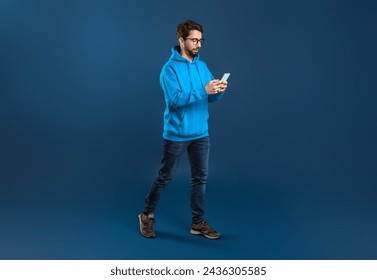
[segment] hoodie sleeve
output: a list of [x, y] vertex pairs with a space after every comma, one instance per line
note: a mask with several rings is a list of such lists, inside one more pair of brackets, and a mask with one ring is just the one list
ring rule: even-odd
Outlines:
[[204, 98], [207, 98], [207, 93], [204, 86], [197, 89], [193, 89], [187, 92], [183, 91], [177, 78], [177, 76], [174, 70], [171, 66], [165, 66], [161, 74], [160, 81], [162, 87], [167, 97], [169, 102], [172, 106], [177, 108], [179, 107], [183, 107], [196, 102]]
[[225, 91], [221, 92], [218, 92], [220, 93], [208, 95], [208, 100], [209, 102], [213, 102], [221, 100], [225, 92]]
[[[208, 95], [208, 101], [211, 102], [215, 102], [221, 100], [225, 92], [225, 91], [221, 92], [220, 92], [216, 94], [212, 94]], [[207, 70], [210, 76], [210, 79], [213, 80], [215, 79], [211, 72], [207, 66], [206, 64], [206, 66]]]

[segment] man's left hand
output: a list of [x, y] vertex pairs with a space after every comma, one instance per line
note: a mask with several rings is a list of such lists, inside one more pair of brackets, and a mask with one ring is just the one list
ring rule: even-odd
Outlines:
[[224, 80], [220, 80], [219, 82], [220, 88], [220, 92], [222, 92], [226, 90], [227, 88], [228, 82]]

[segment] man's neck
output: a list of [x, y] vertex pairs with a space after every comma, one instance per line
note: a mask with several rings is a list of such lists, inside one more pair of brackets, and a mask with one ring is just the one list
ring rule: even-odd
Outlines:
[[185, 54], [187, 53], [181, 49], [180, 50], [179, 52], [181, 56], [185, 58], [189, 61], [192, 62], [193, 61], [193, 57], [189, 55]]

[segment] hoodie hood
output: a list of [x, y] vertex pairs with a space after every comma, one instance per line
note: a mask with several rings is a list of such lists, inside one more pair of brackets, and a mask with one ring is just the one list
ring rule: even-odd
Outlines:
[[200, 57], [199, 52], [197, 55], [193, 57], [193, 61], [191, 62], [189, 61], [180, 54], [180, 46], [176, 45], [171, 49], [172, 53], [169, 59], [169, 60], [173, 60], [183, 62], [196, 63], [199, 59]]

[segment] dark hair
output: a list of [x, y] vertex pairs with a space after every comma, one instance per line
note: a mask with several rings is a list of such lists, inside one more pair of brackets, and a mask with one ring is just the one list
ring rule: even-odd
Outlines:
[[195, 22], [191, 20], [186, 20], [178, 24], [178, 25], [176, 29], [177, 38], [179, 39], [181, 36], [185, 41], [187, 37], [188, 37], [191, 30], [196, 30], [201, 32], [202, 34], [203, 32], [203, 28], [200, 24]]

